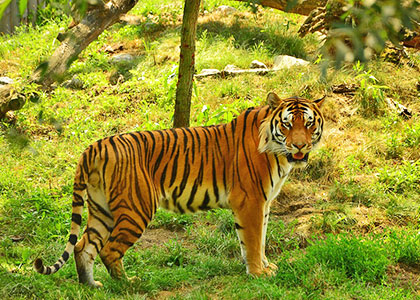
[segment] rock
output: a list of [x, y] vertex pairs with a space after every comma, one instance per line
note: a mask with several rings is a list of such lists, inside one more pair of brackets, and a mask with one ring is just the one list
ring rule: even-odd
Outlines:
[[274, 64], [273, 69], [278, 70], [278, 69], [289, 68], [293, 66], [304, 66], [309, 65], [309, 62], [302, 59], [299, 59], [291, 56], [285, 55], [279, 55], [281, 56], [276, 56], [274, 60]]
[[124, 49], [124, 45], [121, 43], [115, 43], [117, 44], [110, 45], [106, 45], [100, 49], [103, 51], [110, 54], [114, 53], [118, 51], [120, 51]]
[[122, 53], [113, 56], [110, 61], [112, 63], [127, 63], [132, 61], [136, 58], [132, 55], [127, 53]]
[[266, 65], [263, 63], [257, 60], [253, 60], [250, 65], [250, 68], [253, 69], [268, 69]]
[[226, 68], [225, 66], [224, 71], [228, 71], [227, 72], [240, 70], [241, 69], [236, 66], [231, 64], [227, 65], [226, 64]]
[[412, 116], [412, 111], [403, 105], [392, 99], [388, 97], [386, 97], [385, 100], [390, 108], [395, 111], [401, 116], [407, 119], [411, 118]]
[[200, 74], [196, 75], [196, 77], [202, 77], [218, 75], [221, 73], [218, 69], [203, 69]]
[[15, 81], [14, 80], [8, 77], [0, 77], [0, 85], [6, 85], [11, 84]]
[[84, 87], [84, 82], [76, 75], [74, 75], [71, 80], [68, 80], [63, 83], [62, 86], [66, 88], [75, 89], [83, 89]]
[[229, 15], [234, 13], [237, 12], [237, 9], [234, 8], [226, 5], [223, 5], [219, 7], [216, 10], [216, 12], [221, 14], [224, 15]]

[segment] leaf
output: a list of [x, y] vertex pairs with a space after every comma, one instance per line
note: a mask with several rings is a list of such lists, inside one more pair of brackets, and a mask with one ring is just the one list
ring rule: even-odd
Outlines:
[[11, 2], [13, 0], [0, 0], [0, 20], [1, 20], [4, 13], [4, 12]]
[[23, 16], [27, 7], [27, 4], [28, 0], [19, 0], [19, 12], [21, 17]]

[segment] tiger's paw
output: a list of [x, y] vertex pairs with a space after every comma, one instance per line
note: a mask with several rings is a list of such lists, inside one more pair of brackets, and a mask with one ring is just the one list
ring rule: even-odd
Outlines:
[[[267, 267], [264, 267], [263, 270], [263, 276], [265, 276], [270, 277], [275, 275], [276, 274], [277, 266], [273, 264], [269, 263], [271, 264]], [[273, 266], [275, 267], [272, 267]]]
[[262, 263], [263, 261], [263, 266], [266, 268], [268, 268], [273, 271], [277, 271], [278, 268], [276, 264], [272, 263], [271, 264], [265, 256], [264, 256], [263, 260]]
[[89, 286], [93, 288], [102, 288], [103, 286], [103, 284], [99, 281], [94, 281], [90, 282], [83, 282], [83, 284], [87, 284]]
[[276, 274], [277, 266], [273, 264], [269, 264], [273, 266], [272, 267], [268, 266], [269, 267], [262, 267], [261, 269], [257, 270], [250, 271], [249, 274], [254, 277], [266, 277], [264, 276], [270, 277], [275, 275]]
[[276, 264], [272, 263], [268, 263], [266, 266], [266, 268], [267, 268], [273, 271], [274, 272], [278, 270], [278, 268]]

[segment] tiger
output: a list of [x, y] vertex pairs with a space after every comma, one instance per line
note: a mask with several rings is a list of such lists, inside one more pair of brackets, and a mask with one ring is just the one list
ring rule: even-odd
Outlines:
[[[265, 254], [265, 243], [271, 203], [278, 195], [286, 179], [293, 168], [303, 168], [307, 164], [309, 154], [320, 141], [323, 133], [324, 118], [320, 109], [325, 97], [314, 101], [297, 97], [282, 99], [271, 91], [267, 97], [267, 104], [258, 108], [249, 108], [226, 124], [201, 127], [189, 127], [150, 131], [141, 131], [111, 136], [99, 140], [90, 145], [83, 153], [77, 164], [73, 188], [72, 212], [70, 233], [63, 255], [51, 266], [44, 266], [42, 259], [38, 257], [34, 262], [35, 271], [44, 274], [52, 274], [58, 271], [74, 253], [79, 282], [95, 287], [103, 286], [93, 278], [93, 264], [98, 253], [112, 278], [121, 279], [126, 277], [122, 261], [124, 254], [142, 235], [159, 207], [180, 213], [190, 213], [217, 208], [230, 208], [233, 213], [234, 223], [247, 273], [255, 276], [276, 274], [277, 266], [269, 262]], [[82, 212], [86, 200], [88, 211], [87, 225], [79, 241], [78, 236], [82, 221]]]

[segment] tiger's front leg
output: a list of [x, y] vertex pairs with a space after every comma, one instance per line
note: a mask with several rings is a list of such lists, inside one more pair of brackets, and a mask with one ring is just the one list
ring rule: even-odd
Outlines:
[[269, 262], [265, 254], [266, 237], [267, 233], [267, 229], [269, 220], [269, 216], [271, 203], [273, 201], [269, 201], [265, 203], [264, 210], [264, 222], [263, 226], [262, 245], [262, 260], [264, 267], [268, 267], [270, 269], [274, 272], [278, 269], [277, 265], [274, 264]]
[[240, 243], [242, 256], [246, 264], [247, 273], [258, 276], [263, 275], [273, 275], [274, 271], [271, 264], [265, 264], [264, 260], [266, 260], [265, 256], [263, 253], [264, 221], [264, 205], [263, 201], [244, 196], [236, 205], [232, 205], [232, 209], [235, 217], [235, 226]]

